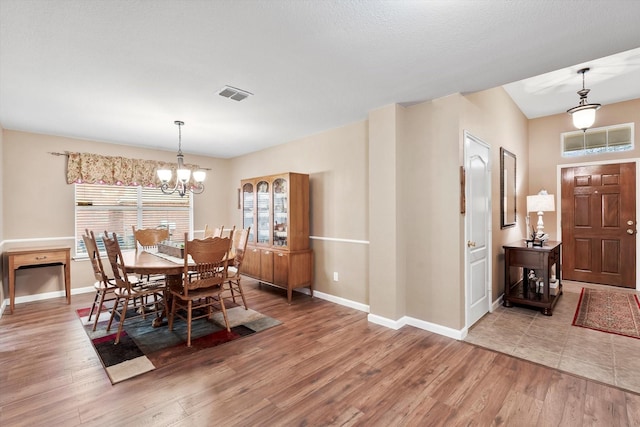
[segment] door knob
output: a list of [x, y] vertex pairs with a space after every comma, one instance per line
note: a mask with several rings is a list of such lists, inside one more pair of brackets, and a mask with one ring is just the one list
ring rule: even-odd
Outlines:
[[634, 230], [632, 229], [628, 229], [626, 230], [628, 234], [632, 235], [634, 234]]
[[470, 241], [468, 241], [467, 244], [468, 247], [474, 247], [476, 246], [476, 242]]
[[627, 225], [631, 226], [634, 225], [634, 221], [630, 220], [628, 222], [627, 220]]

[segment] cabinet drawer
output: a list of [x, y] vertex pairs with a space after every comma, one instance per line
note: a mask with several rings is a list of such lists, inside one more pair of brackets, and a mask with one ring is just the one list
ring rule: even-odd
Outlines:
[[14, 268], [21, 266], [32, 265], [36, 265], [58, 263], [66, 263], [67, 259], [66, 252], [62, 251], [51, 251], [49, 252], [28, 253], [22, 254], [16, 254], [12, 256], [13, 260]]
[[514, 266], [533, 268], [541, 268], [544, 264], [544, 258], [546, 254], [541, 252], [537, 252], [521, 250], [510, 250], [509, 253], [510, 265], [516, 267]]

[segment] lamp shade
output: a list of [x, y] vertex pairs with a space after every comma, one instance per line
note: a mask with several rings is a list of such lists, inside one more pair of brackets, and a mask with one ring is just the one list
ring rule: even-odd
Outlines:
[[555, 211], [555, 200], [554, 195], [544, 194], [539, 194], [535, 195], [527, 196], [527, 212], [544, 212]]
[[595, 113], [597, 108], [593, 107], [594, 108], [586, 108], [578, 110], [572, 113], [572, 120], [575, 127], [583, 130], [587, 129], [592, 126], [595, 121], [596, 113]]

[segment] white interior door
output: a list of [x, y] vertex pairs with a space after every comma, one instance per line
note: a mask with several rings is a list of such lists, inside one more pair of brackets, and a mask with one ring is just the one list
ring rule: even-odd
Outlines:
[[468, 328], [489, 311], [491, 298], [490, 291], [491, 275], [490, 268], [491, 236], [490, 232], [491, 224], [491, 188], [490, 147], [485, 143], [465, 131], [465, 161], [466, 179], [465, 183], [466, 203], [465, 231], [466, 239], [465, 289], [466, 309], [466, 324]]

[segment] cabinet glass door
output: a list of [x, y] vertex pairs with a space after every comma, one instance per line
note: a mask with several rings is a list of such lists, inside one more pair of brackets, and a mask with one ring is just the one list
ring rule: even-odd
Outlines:
[[259, 181], [257, 184], [257, 243], [269, 244], [270, 240], [270, 204], [269, 183], [265, 181]]
[[288, 191], [287, 184], [287, 180], [280, 178], [273, 181], [273, 219], [274, 223], [273, 234], [273, 246], [288, 246], [287, 242], [288, 224], [288, 201], [287, 197]]
[[250, 233], [248, 239], [249, 242], [254, 242], [254, 228], [255, 230], [254, 221], [254, 189], [252, 183], [247, 183], [243, 185], [242, 194], [243, 218], [243, 228], [245, 229], [251, 227]]

